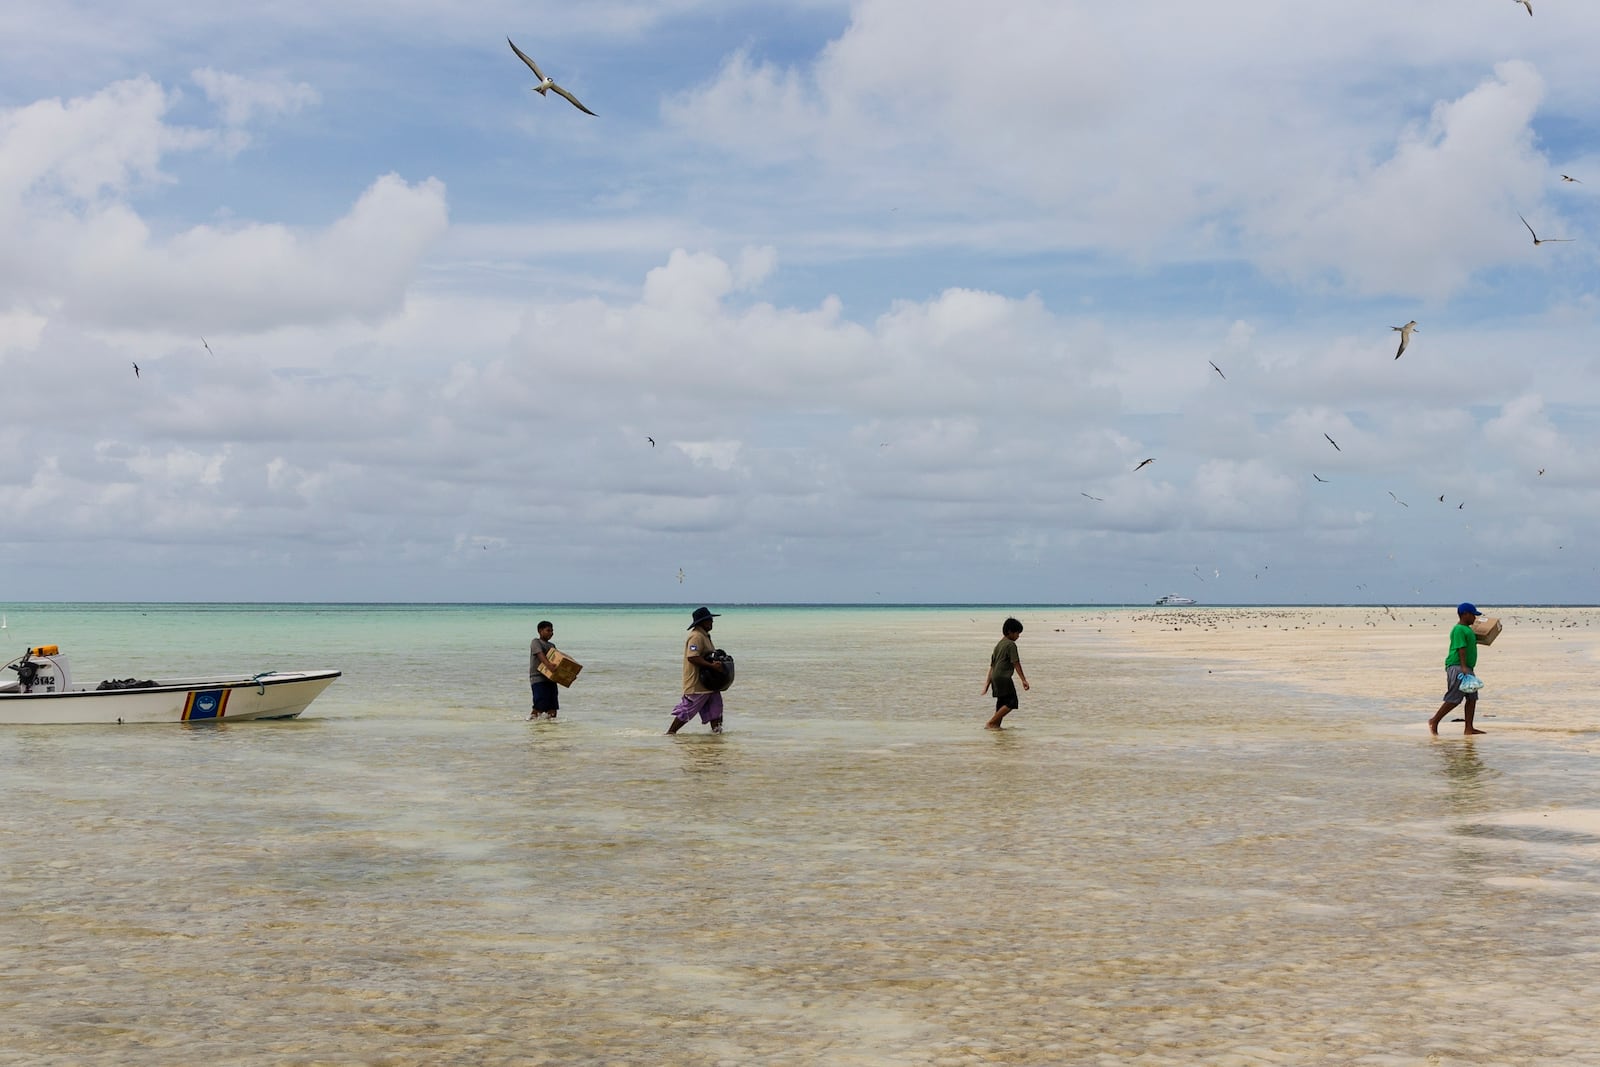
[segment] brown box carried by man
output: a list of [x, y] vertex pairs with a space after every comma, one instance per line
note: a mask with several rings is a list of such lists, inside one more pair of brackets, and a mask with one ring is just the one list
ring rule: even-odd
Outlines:
[[553, 647], [546, 654], [545, 658], [551, 664], [548, 668], [543, 664], [538, 665], [540, 673], [562, 687], [570, 687], [582, 669], [582, 665]]

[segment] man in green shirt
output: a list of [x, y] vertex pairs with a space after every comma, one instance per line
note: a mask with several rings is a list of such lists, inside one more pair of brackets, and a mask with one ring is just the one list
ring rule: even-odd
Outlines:
[[1484, 734], [1473, 725], [1478, 696], [1476, 691], [1464, 692], [1460, 689], [1461, 677], [1474, 672], [1477, 658], [1477, 638], [1471, 626], [1480, 613], [1472, 603], [1464, 602], [1458, 605], [1458, 622], [1451, 628], [1449, 650], [1446, 658], [1447, 690], [1441, 706], [1428, 722], [1430, 733], [1437, 735], [1439, 724], [1450, 711], [1464, 701], [1464, 735]]

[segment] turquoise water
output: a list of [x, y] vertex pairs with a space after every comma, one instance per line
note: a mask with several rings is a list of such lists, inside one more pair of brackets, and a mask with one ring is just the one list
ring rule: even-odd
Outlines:
[[[680, 654], [692, 606], [344, 605], [116, 605], [16, 605], [6, 610], [17, 653], [30, 644], [58, 644], [71, 658], [75, 681], [158, 673], [339, 668], [345, 677], [318, 700], [310, 714], [320, 718], [358, 716], [492, 719], [527, 716], [527, 644], [538, 621], [549, 617], [556, 625], [555, 643], [585, 666], [579, 682], [565, 699], [584, 710], [585, 722], [613, 727], [654, 725], [676, 702], [681, 679]], [[979, 645], [1007, 614], [992, 608], [747, 606], [714, 609], [727, 614], [713, 634], [742, 664], [738, 696], [752, 714], [831, 717], [869, 712], [890, 718], [921, 713], [925, 705], [894, 698], [927, 683], [924, 700], [939, 703], [950, 696], [948, 656], [928, 643], [970, 632]], [[883, 666], [914, 667], [915, 674], [889, 690], [877, 683]], [[825, 684], [829, 706], [818, 706], [810, 690]], [[863, 648], [857, 620], [868, 622], [872, 645]]]
[[[1001, 734], [980, 729], [990, 707], [977, 693], [1003, 611], [965, 608], [724, 608], [713, 635], [739, 659], [725, 735], [660, 736], [676, 698], [686, 609], [470, 606], [7, 606], [8, 638], [68, 649], [80, 678], [191, 670], [339, 667], [346, 673], [299, 721], [219, 726], [0, 730], [0, 890], [0, 1064], [1331, 1064], [1592, 1063], [1593, 977], [1600, 959], [1600, 838], [1523, 817], [1596, 805], [1584, 737], [1424, 738], [1417, 709], [1220, 682], [1202, 687], [1175, 666], [1051, 629], [1073, 609], [1028, 608], [1021, 653], [1033, 688]], [[556, 622], [556, 644], [586, 665], [555, 723], [527, 723], [526, 645], [539, 617]]]

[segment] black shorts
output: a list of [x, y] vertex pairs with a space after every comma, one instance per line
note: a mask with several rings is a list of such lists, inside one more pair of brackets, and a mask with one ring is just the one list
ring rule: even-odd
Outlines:
[[996, 701], [996, 711], [1003, 706], [1014, 710], [1019, 706], [1017, 691], [1013, 677], [993, 678], [991, 688]]
[[559, 711], [559, 688], [555, 682], [545, 679], [531, 681], [532, 699], [532, 711], [551, 713]]

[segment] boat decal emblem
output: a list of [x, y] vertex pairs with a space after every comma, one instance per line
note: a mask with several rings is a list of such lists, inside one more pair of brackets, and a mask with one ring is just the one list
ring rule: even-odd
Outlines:
[[182, 716], [182, 721], [217, 719], [224, 717], [229, 695], [231, 691], [227, 689], [216, 689], [192, 692], [187, 696]]

